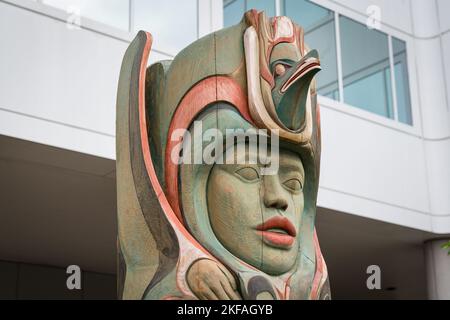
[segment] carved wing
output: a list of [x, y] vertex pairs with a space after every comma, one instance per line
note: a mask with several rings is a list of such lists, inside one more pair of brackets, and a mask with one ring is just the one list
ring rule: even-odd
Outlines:
[[117, 136], [116, 153], [118, 223], [119, 279], [119, 299], [141, 299], [152, 286], [156, 279], [162, 279], [176, 267], [179, 251], [177, 238], [164, 213], [164, 209], [168, 209], [168, 204], [161, 205], [159, 198], [162, 193], [151, 159], [148, 140], [145, 101], [145, 78], [148, 58], [152, 42], [151, 34], [141, 31], [129, 47], [124, 57], [120, 75], [117, 102], [117, 124], [116, 132]]

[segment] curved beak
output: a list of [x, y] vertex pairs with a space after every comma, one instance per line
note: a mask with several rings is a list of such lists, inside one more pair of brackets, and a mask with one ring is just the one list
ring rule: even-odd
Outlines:
[[312, 82], [312, 77], [316, 74], [321, 70], [320, 61], [318, 56], [318, 52], [316, 50], [312, 50], [297, 63], [288, 73], [287, 78], [282, 85], [280, 89], [280, 93], [285, 93], [290, 87], [298, 81], [302, 79], [310, 79], [309, 82]]
[[[248, 101], [250, 114], [256, 125], [262, 128], [269, 129], [271, 133], [274, 132], [283, 139], [299, 144], [303, 144], [309, 142], [312, 136], [313, 130], [313, 120], [312, 109], [308, 94], [310, 85], [314, 74], [320, 70], [320, 65], [317, 51], [311, 51], [298, 63], [294, 67], [289, 69], [285, 76], [276, 79], [276, 85], [271, 92], [273, 105], [271, 107], [275, 114], [265, 105], [261, 88], [260, 57], [260, 50], [258, 34], [254, 26], [247, 28], [244, 34], [244, 47], [247, 76]], [[279, 114], [283, 114], [283, 118], [288, 117], [292, 113], [298, 116], [287, 120], [280, 118]], [[281, 93], [281, 89], [286, 83], [285, 92]], [[292, 89], [302, 83], [300, 89]], [[299, 94], [305, 101], [298, 98]], [[315, 65], [309, 64], [315, 60]], [[302, 107], [304, 112], [299, 112]], [[301, 88], [306, 86], [306, 90]], [[298, 122], [300, 117], [301, 123]], [[311, 58], [312, 60], [306, 61]]]
[[304, 122], [309, 101], [310, 85], [315, 75], [321, 70], [320, 61], [316, 50], [312, 50], [291, 68], [277, 82], [275, 87], [272, 92], [272, 95], [278, 117], [283, 124], [290, 129], [296, 131], [302, 129], [300, 124]]

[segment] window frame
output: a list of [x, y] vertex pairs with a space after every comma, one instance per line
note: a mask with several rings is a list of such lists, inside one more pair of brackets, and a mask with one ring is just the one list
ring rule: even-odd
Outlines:
[[[276, 15], [280, 15], [281, 10], [280, 8], [281, 0], [271, 0], [274, 2], [274, 6], [273, 8], [274, 10]], [[244, 3], [245, 11], [249, 10], [251, 8], [248, 8], [248, 0], [241, 0], [245, 2]], [[226, 6], [230, 5], [231, 4], [236, 1], [240, 1], [238, 0], [223, 0], [222, 2], [228, 1], [226, 2], [228, 2]]]
[[[134, 0], [123, 0], [128, 2], [129, 6], [128, 13], [128, 29], [126, 30], [85, 17], [81, 17], [82, 21], [80, 29], [87, 30], [128, 43], [132, 42], [138, 30], [133, 30], [133, 12]], [[65, 23], [70, 16], [66, 11], [46, 4], [41, 0], [0, 0], [0, 1], [8, 5], [12, 5]], [[196, 39], [199, 39], [201, 34], [205, 34], [205, 21], [212, 21], [212, 16], [224, 15], [222, 11], [217, 10], [217, 4], [212, 6], [209, 0], [196, 0], [196, 6], [197, 18], [195, 22], [197, 35]], [[152, 50], [162, 57], [170, 59], [174, 57], [179, 52], [169, 52], [161, 50], [156, 43]], [[218, 25], [211, 25], [207, 24], [206, 29], [211, 29], [211, 31], [219, 29]], [[220, 28], [223, 23], [220, 19]], [[219, 0], [210, 0], [216, 2]]]
[[[394, 120], [343, 102], [344, 97], [343, 92], [342, 63], [341, 57], [339, 15], [345, 16], [365, 25], [367, 19], [366, 15], [328, 0], [309, 0], [334, 12], [335, 16], [335, 23], [339, 94], [340, 102], [324, 96], [317, 97], [321, 106], [328, 108], [379, 124], [383, 126], [407, 133], [421, 138], [422, 122], [420, 114], [420, 100], [417, 81], [417, 69], [415, 65], [414, 37], [382, 22], [380, 31], [388, 35], [390, 46], [392, 48], [392, 36], [406, 43], [406, 50], [410, 98], [412, 125], [402, 123], [398, 121], [397, 98], [393, 97], [396, 110]], [[197, 0], [197, 38], [211, 32], [223, 28], [223, 0]], [[87, 18], [83, 17], [82, 29], [88, 30], [129, 43], [133, 40], [136, 31], [131, 30], [132, 22], [132, 12], [133, 0], [128, 0], [130, 4], [129, 16], [129, 30], [124, 30]], [[39, 0], [0, 0], [7, 4], [16, 6], [63, 22], [67, 21], [69, 15], [63, 10], [46, 5]], [[157, 45], [151, 50], [164, 58], [173, 58], [178, 52], [171, 53], [160, 50]], [[276, 15], [281, 15], [282, 0], [274, 0]], [[391, 85], [396, 87], [395, 74], [395, 68], [391, 68], [391, 78]], [[389, 59], [394, 59], [392, 54]]]
[[[365, 25], [368, 17], [363, 13], [352, 10], [337, 3], [332, 2], [328, 0], [310, 0], [311, 2], [321, 6], [334, 12], [335, 18], [336, 46], [338, 75], [339, 101], [320, 95], [318, 97], [319, 103], [322, 107], [345, 113], [364, 120], [417, 137], [421, 137], [422, 125], [422, 120], [420, 114], [420, 106], [419, 93], [417, 83], [417, 70], [415, 64], [416, 59], [414, 51], [414, 38], [406, 32], [403, 32], [381, 21], [381, 28], [377, 30], [387, 35], [389, 48], [389, 64], [391, 68], [391, 87], [393, 103], [393, 109], [394, 117], [390, 118], [368, 111], [344, 102], [344, 94], [341, 51], [341, 37], [339, 21], [339, 16], [343, 16]], [[412, 125], [403, 123], [398, 120], [398, 108], [397, 91], [395, 78], [394, 57], [392, 50], [392, 43], [393, 37], [406, 43], [406, 66], [408, 70], [408, 81], [410, 96], [410, 105], [411, 109]], [[281, 14], [282, 0], [275, 0], [277, 16]], [[223, 17], [223, 9], [221, 13]]]
[[[382, 32], [388, 36], [388, 40], [391, 71], [391, 81], [394, 119], [379, 115], [344, 102], [342, 68], [339, 16], [343, 16], [365, 25], [368, 17], [364, 14], [330, 2], [326, 0], [310, 0], [310, 1], [335, 12], [336, 34], [337, 48], [338, 80], [340, 88], [340, 101], [336, 101], [326, 97], [319, 96], [319, 103], [323, 106], [361, 118], [417, 137], [421, 137], [421, 122], [419, 97], [417, 85], [417, 72], [415, 64], [416, 59], [414, 52], [414, 38], [408, 34], [392, 27], [386, 24], [381, 21], [381, 27], [378, 31]], [[392, 44], [393, 37], [406, 43], [406, 65], [408, 69], [408, 80], [410, 95], [410, 102], [412, 121], [412, 125], [403, 123], [398, 120], [398, 108], [397, 91], [395, 77], [395, 69], [393, 69], [394, 59]]]
[[[419, 97], [417, 85], [417, 72], [415, 64], [416, 59], [414, 53], [414, 38], [408, 34], [392, 27], [381, 21], [381, 27], [378, 31], [382, 32], [388, 36], [388, 43], [390, 52], [391, 76], [391, 81], [394, 115], [394, 119], [379, 115], [344, 102], [342, 66], [341, 49], [341, 37], [339, 21], [339, 16], [343, 16], [365, 25], [368, 17], [364, 14], [340, 5], [326, 0], [309, 0], [312, 2], [331, 10], [335, 13], [337, 52], [338, 78], [340, 96], [338, 101], [322, 96], [318, 97], [320, 105], [340, 112], [344, 112], [353, 116], [399, 131], [421, 138], [421, 122]], [[406, 43], [406, 65], [408, 69], [408, 80], [410, 95], [410, 102], [412, 121], [412, 125], [406, 124], [398, 121], [397, 93], [396, 88], [394, 94], [395, 78], [395, 71], [392, 67], [394, 57], [392, 53], [392, 36]]]

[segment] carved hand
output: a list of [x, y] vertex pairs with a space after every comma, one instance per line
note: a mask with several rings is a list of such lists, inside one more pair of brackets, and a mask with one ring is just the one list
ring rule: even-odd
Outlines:
[[228, 269], [214, 261], [205, 259], [203, 259], [195, 262], [188, 271], [187, 276], [187, 281], [190, 288], [195, 295], [201, 300], [242, 300], [239, 293], [238, 293], [236, 281], [234, 277]]

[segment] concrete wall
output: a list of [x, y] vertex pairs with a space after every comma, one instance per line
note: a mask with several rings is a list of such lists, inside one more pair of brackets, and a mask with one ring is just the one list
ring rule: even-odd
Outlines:
[[[8, 2], [0, 1], [0, 37], [2, 41], [2, 50], [0, 50], [0, 133], [6, 135], [111, 159], [115, 159], [115, 112], [116, 90], [122, 57], [133, 35], [83, 19], [82, 29], [70, 29], [65, 22], [67, 17], [63, 11], [50, 9], [32, 1], [26, 0]], [[153, 52], [151, 62], [170, 57]], [[44, 9], [47, 15], [40, 14]], [[10, 5], [16, 3], [21, 5]]]
[[[450, 27], [447, 17], [450, 12], [448, 1], [410, 0], [315, 0], [320, 4], [361, 22], [367, 19], [366, 10], [369, 5], [379, 5], [382, 15], [382, 30], [407, 42], [414, 126], [410, 127], [325, 98], [321, 98], [323, 126], [323, 161], [319, 206], [436, 233], [450, 233], [450, 133], [448, 99], [450, 72]], [[0, 53], [0, 134], [10, 136], [111, 159], [115, 158], [115, 97], [121, 58], [133, 35], [111, 30], [89, 21], [81, 30], [67, 30], [63, 13], [56, 10], [48, 10], [30, 0], [16, 0], [12, 6], [9, 1], [0, 1], [0, 38], [2, 42]], [[199, 35], [205, 34], [220, 27], [222, 19], [221, 0], [202, 0], [200, 7]], [[153, 61], [167, 57], [156, 52], [151, 55]]]

